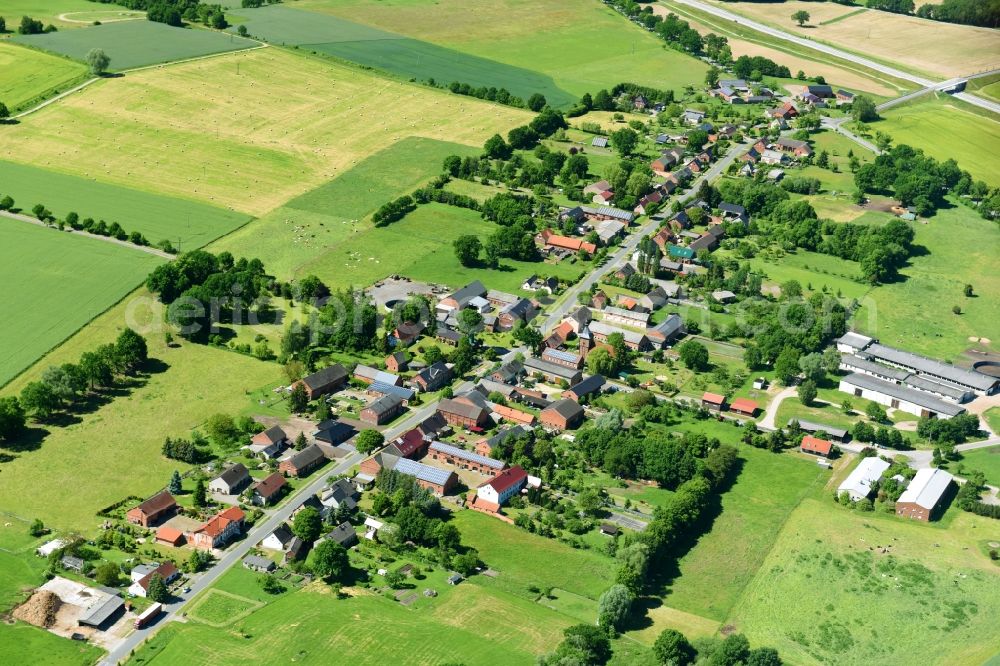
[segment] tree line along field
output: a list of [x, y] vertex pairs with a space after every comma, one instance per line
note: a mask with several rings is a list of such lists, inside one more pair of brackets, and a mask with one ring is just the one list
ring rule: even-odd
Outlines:
[[[507, 72], [530, 70], [576, 97], [626, 80], [659, 88], [681, 89], [685, 84], [700, 84], [708, 67], [698, 60], [668, 48], [659, 39], [632, 24], [611, 9], [592, 0], [498, 0], [487, 3], [465, 3], [458, 0], [393, 0], [384, 3], [373, 0], [304, 0], [294, 5], [315, 15], [334, 16], [414, 40], [414, 53], [434, 53], [434, 46], [465, 55], [470, 59], [455, 57], [464, 66], [438, 75], [428, 68], [435, 60], [429, 55], [412, 64], [393, 53], [386, 53], [387, 61], [398, 67], [415, 68], [398, 72], [421, 79], [434, 76], [438, 82], [465, 81], [459, 74], [483, 78], [487, 85], [505, 86], [516, 93], [517, 80], [499, 79]], [[394, 44], [359, 43], [355, 46], [339, 46], [337, 55], [351, 59], [365, 57], [365, 49], [394, 49]], [[251, 21], [257, 10], [237, 13]], [[553, 104], [562, 101], [541, 90]], [[329, 41], [308, 38], [312, 44]], [[353, 58], [346, 49], [354, 48]], [[248, 26], [255, 35], [252, 21]]]
[[5, 351], [0, 357], [0, 385], [5, 383], [143, 282], [147, 274], [163, 260], [153, 255], [93, 239], [63, 233], [15, 220], [0, 218], [0, 281], [8, 287], [4, 302], [5, 318], [0, 324], [0, 347]]
[[551, 78], [529, 69], [512, 66], [360, 24], [330, 15], [313, 13], [278, 5], [242, 10], [238, 16], [250, 34], [274, 44], [291, 45], [380, 69], [407, 79], [434, 80], [443, 83], [458, 81], [477, 87], [502, 87], [525, 100], [536, 92], [543, 93], [554, 106], [565, 107], [577, 100], [573, 95], [559, 88]]
[[85, 79], [86, 69], [82, 64], [22, 47], [6, 41], [0, 41], [0, 99], [13, 114], [23, 108], [57, 90], [63, 90]]
[[[253, 407], [248, 396], [259, 389], [275, 386], [285, 377], [279, 364], [208, 346], [188, 343], [167, 347], [160, 328], [146, 334], [152, 371], [142, 381], [92, 412], [81, 414], [79, 420], [63, 427], [47, 426], [48, 434], [34, 430], [22, 438], [23, 450], [14, 451], [14, 459], [0, 466], [5, 480], [0, 487], [0, 506], [15, 514], [40, 519], [56, 529], [88, 533], [99, 524], [96, 512], [131, 495], [144, 497], [165, 486], [174, 468], [185, 472], [187, 465], [160, 455], [165, 436], [185, 437], [215, 412], [235, 414]], [[114, 339], [126, 323], [129, 304], [124, 301], [105, 313], [0, 391], [0, 395], [17, 395], [26, 383], [37, 379], [48, 365], [77, 361], [81, 353]], [[162, 311], [138, 308], [136, 327], [142, 333], [147, 325], [162, 321]], [[135, 295], [151, 298], [143, 289]]]
[[119, 223], [127, 232], [139, 231], [153, 244], [166, 239], [182, 251], [197, 248], [241, 226], [251, 219], [248, 215], [184, 198], [166, 196], [13, 162], [0, 160], [0, 195], [11, 196], [18, 208], [28, 212], [35, 204], [42, 203], [60, 220], [70, 212], [76, 212], [80, 217]]
[[[712, 4], [805, 37], [879, 60], [896, 64], [915, 72], [925, 73], [943, 79], [968, 75], [997, 67], [1000, 62], [996, 46], [996, 31], [985, 28], [947, 23], [876, 10], [856, 12], [854, 7], [837, 7], [831, 3], [797, 2], [765, 3], [712, 0]], [[813, 17], [804, 27], [799, 27], [789, 16], [802, 8]], [[837, 15], [842, 16], [841, 20], [829, 20]]]
[[201, 28], [177, 28], [161, 23], [144, 20], [114, 22], [72, 30], [33, 35], [18, 35], [12, 38], [15, 42], [82, 61], [92, 48], [102, 48], [111, 59], [110, 66], [111, 71], [119, 71], [185, 59], [251, 48], [260, 46], [256, 41]]
[[872, 128], [889, 134], [897, 144], [906, 144], [923, 149], [928, 154], [940, 160], [954, 158], [961, 168], [970, 172], [975, 178], [984, 180], [992, 186], [1000, 185], [1000, 125], [995, 116], [942, 94], [934, 94], [884, 112], [883, 119], [873, 124]]
[[378, 150], [409, 136], [445, 139], [478, 147], [492, 134], [526, 122], [530, 113], [415, 85], [382, 79], [359, 70], [271, 47], [129, 74], [124, 78], [104, 80], [35, 113], [20, 124], [5, 128], [5, 147], [22, 162], [104, 182], [133, 187], [138, 183], [163, 194], [194, 199], [258, 216], [298, 195], [319, 186]]

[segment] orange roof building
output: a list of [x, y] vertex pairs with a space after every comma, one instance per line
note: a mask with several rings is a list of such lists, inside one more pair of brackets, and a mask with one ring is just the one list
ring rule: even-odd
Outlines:
[[495, 404], [492, 409], [504, 419], [517, 424], [532, 425], [535, 421], [535, 417], [533, 414], [499, 404]]
[[180, 530], [167, 526], [162, 526], [157, 530], [155, 538], [156, 542], [165, 545], [176, 547], [181, 545], [185, 539], [184, 535]]
[[738, 398], [733, 400], [730, 406], [731, 411], [744, 415], [753, 417], [756, 413], [758, 409], [758, 405], [755, 401], [745, 398]]
[[709, 409], [722, 410], [725, 404], [725, 397], [722, 395], [709, 392], [704, 392], [702, 399], [702, 406], [709, 408]]
[[803, 453], [808, 453], [828, 457], [832, 450], [832, 442], [814, 437], [810, 435], [806, 435], [801, 442], [800, 449]]

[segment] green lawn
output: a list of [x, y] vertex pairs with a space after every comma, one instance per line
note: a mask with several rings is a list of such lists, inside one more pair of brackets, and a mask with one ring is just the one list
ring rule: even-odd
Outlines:
[[42, 203], [60, 219], [73, 210], [82, 218], [104, 219], [109, 223], [118, 222], [127, 232], [140, 231], [152, 244], [167, 239], [184, 251], [197, 248], [237, 228], [251, 219], [248, 215], [203, 203], [95, 181], [87, 178], [60, 173], [36, 167], [0, 160], [0, 195], [10, 195], [18, 207], [28, 212], [36, 203]]
[[13, 37], [13, 41], [82, 61], [92, 48], [102, 48], [111, 59], [110, 70], [117, 71], [254, 47], [259, 44], [253, 40], [200, 28], [175, 28], [162, 23], [143, 20], [107, 23], [99, 26], [90, 26], [77, 30], [62, 31], [36, 35], [20, 35]]
[[250, 599], [215, 589], [212, 589], [187, 611], [189, 616], [206, 624], [220, 627], [228, 624], [252, 611], [261, 605]]
[[5, 286], [4, 308], [9, 313], [0, 326], [0, 383], [4, 384], [103, 311], [111, 306], [143, 282], [148, 273], [163, 260], [150, 254], [94, 239], [76, 236], [7, 218], [0, 218], [0, 280]]
[[18, 46], [8, 42], [0, 42], [0, 99], [9, 109], [13, 113], [58, 91], [67, 89], [73, 84], [84, 80], [86, 73], [85, 67], [72, 61]]
[[[46, 24], [53, 24], [60, 30], [85, 26], [86, 24], [62, 20], [58, 17], [64, 13], [91, 12], [100, 6], [89, 0], [4, 0], [0, 14], [6, 18], [8, 32], [16, 29], [21, 16], [27, 15], [41, 21]], [[128, 11], [116, 6], [119, 11]]]
[[758, 257], [750, 261], [750, 266], [766, 275], [765, 285], [779, 285], [790, 280], [797, 280], [805, 292], [823, 291], [824, 286], [830, 295], [840, 294], [845, 299], [861, 298], [870, 290], [870, 286], [854, 279], [859, 275], [860, 271], [857, 263], [829, 255], [802, 250], [798, 250], [793, 253], [788, 253], [773, 261]]
[[[822, 487], [830, 473], [809, 460], [805, 460], [794, 454], [777, 454], [741, 445], [739, 449], [744, 465], [734, 485], [722, 498], [722, 513], [715, 521], [710, 532], [699, 539], [697, 545], [678, 562], [679, 574], [672, 583], [664, 602], [667, 606], [707, 618], [723, 621], [770, 551], [785, 521], [806, 495]], [[734, 428], [723, 441], [733, 442], [739, 435]]]
[[[975, 345], [972, 339], [987, 338], [995, 345], [1000, 339], [1000, 300], [994, 296], [1000, 292], [1000, 276], [994, 269], [1000, 237], [1000, 230], [995, 223], [983, 219], [972, 209], [956, 204], [953, 208], [939, 210], [931, 219], [915, 224], [915, 245], [925, 248], [927, 253], [910, 258], [910, 265], [902, 269], [903, 280], [872, 289], [861, 301], [861, 308], [852, 319], [852, 325], [862, 332], [879, 338], [883, 343], [944, 360], [954, 359], [964, 350]], [[972, 284], [976, 297], [968, 298], [963, 295], [964, 284]], [[951, 308], [958, 305], [963, 314], [954, 315]]]
[[[685, 84], [701, 84], [707, 65], [664, 46], [663, 42], [601, 4], [587, 0], [500, 0], [472, 5], [456, 0], [305, 0], [295, 4], [299, 9], [356, 22], [352, 24], [325, 24], [315, 19], [285, 35], [289, 43], [308, 43], [319, 50], [421, 79], [433, 76], [440, 82], [459, 81], [504, 87], [525, 98], [534, 92], [544, 93], [550, 103], [562, 106], [572, 97], [606, 88], [625, 80], [661, 88], [681, 89]], [[251, 35], [255, 33], [257, 11], [235, 12], [248, 18]], [[600, 44], [600, 48], [587, 48], [587, 44]], [[386, 31], [396, 38], [384, 38]]]
[[983, 415], [992, 430], [993, 430], [994, 434], [1000, 434], [1000, 407], [991, 407], [985, 411]]
[[883, 514], [854, 512], [824, 497], [805, 499], [781, 530], [776, 543], [726, 621], [753, 643], [774, 646], [787, 662], [809, 666], [821, 664], [866, 665], [876, 662], [887, 665], [930, 664], [981, 664], [1000, 650], [1000, 636], [994, 629], [994, 620], [1000, 609], [1000, 590], [996, 567], [979, 547], [984, 540], [1000, 540], [1000, 523], [952, 509], [943, 523], [927, 524]]
[[475, 511], [467, 510], [456, 514], [453, 521], [462, 533], [463, 543], [477, 549], [484, 563], [501, 573], [494, 581], [497, 586], [513, 594], [535, 597], [527, 589], [531, 584], [540, 588], [555, 587], [591, 599], [596, 599], [610, 585], [615, 569], [615, 562], [603, 553], [587, 550], [578, 550], [556, 540], [538, 536]]
[[[265, 655], [268, 663], [282, 661], [329, 664], [332, 653], [345, 663], [376, 665], [396, 662], [403, 653], [407, 663], [430, 665], [448, 662], [487, 663], [502, 659], [505, 663], [531, 665], [536, 655], [551, 650], [561, 638], [561, 629], [575, 622], [573, 618], [505, 592], [468, 581], [455, 587], [433, 584], [440, 596], [416, 602], [419, 607], [407, 608], [394, 601], [365, 590], [356, 590], [351, 598], [337, 599], [322, 583], [274, 598], [267, 606], [233, 623], [229, 631], [222, 631], [193, 619], [186, 624], [174, 623], [160, 631], [129, 663], [161, 666], [203, 664], [208, 666], [257, 662]], [[418, 581], [416, 591], [421, 592], [426, 583]]]
[[911, 103], [897, 107], [885, 112], [883, 120], [873, 124], [872, 128], [888, 133], [897, 144], [906, 144], [923, 149], [926, 153], [940, 160], [954, 158], [962, 169], [970, 172], [975, 178], [984, 180], [994, 188], [1000, 184], [1000, 125], [993, 116], [940, 93], [932, 97], [924, 97]]
[[[969, 451], [961, 454], [961, 464], [966, 468], [980, 471], [984, 473], [989, 484], [996, 485], [1000, 485], [1000, 446], [996, 446]], [[991, 427], [996, 427], [992, 425], [992, 421], [996, 420], [996, 415], [991, 420]]]
[[[142, 386], [134, 389], [128, 397], [120, 396], [91, 413], [82, 415], [79, 422], [65, 427], [49, 426], [47, 437], [35, 428], [23, 442], [14, 442], [15, 458], [1, 467], [5, 481], [0, 486], [0, 506], [23, 517], [38, 518], [55, 527], [88, 533], [99, 524], [95, 512], [130, 495], [146, 496], [163, 487], [174, 469], [186, 470], [186, 465], [161, 457], [160, 450], [165, 436], [185, 436], [217, 411], [233, 414], [251, 410], [250, 394], [261, 387], [277, 385], [284, 378], [280, 366], [227, 351], [186, 343], [167, 349], [160, 331], [147, 335], [151, 356], [159, 367]], [[3, 394], [13, 394], [50, 364], [76, 360], [81, 352], [113, 339], [124, 321], [126, 305], [117, 305], [7, 387]]]

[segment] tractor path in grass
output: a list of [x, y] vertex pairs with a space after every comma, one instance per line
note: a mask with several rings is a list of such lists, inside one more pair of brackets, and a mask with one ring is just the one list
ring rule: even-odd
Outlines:
[[[127, 241], [123, 241], [112, 237], [89, 233], [81, 230], [76, 230], [68, 227], [63, 229], [63, 233], [67, 233], [79, 235], [114, 244], [134, 250], [136, 250], [169, 260], [173, 260], [176, 256], [153, 247], [136, 245]], [[36, 218], [8, 211], [0, 211], [0, 216], [48, 228], [49, 226]]]

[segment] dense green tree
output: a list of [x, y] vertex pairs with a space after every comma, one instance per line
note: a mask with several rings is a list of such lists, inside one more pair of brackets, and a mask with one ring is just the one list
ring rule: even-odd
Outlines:
[[60, 406], [59, 398], [48, 384], [40, 381], [28, 383], [20, 392], [19, 405], [36, 419], [41, 420], [48, 419]]
[[99, 585], [110, 587], [115, 587], [119, 584], [121, 571], [118, 565], [112, 562], [103, 562], [94, 569], [94, 579]]
[[102, 76], [107, 70], [110, 64], [110, 58], [101, 48], [93, 48], [85, 55], [85, 61], [88, 65], [91, 74], [95, 76]]
[[308, 402], [308, 394], [303, 384], [299, 382], [293, 386], [289, 396], [289, 405], [291, 413], [301, 413], [307, 410]]
[[456, 256], [462, 266], [470, 267], [474, 266], [478, 263], [482, 245], [478, 237], [470, 234], [466, 234], [458, 237], [453, 243]]
[[795, 12], [791, 16], [792, 20], [796, 22], [800, 27], [804, 26], [810, 19], [810, 14], [806, 11], [800, 10]]
[[815, 381], [811, 379], [805, 379], [799, 386], [797, 391], [799, 399], [803, 405], [811, 406], [815, 400], [818, 394], [817, 386]]
[[707, 348], [702, 344], [694, 340], [687, 340], [678, 346], [678, 352], [681, 360], [687, 368], [699, 372], [707, 370], [709, 363], [709, 356]]
[[367, 454], [379, 447], [385, 442], [385, 438], [380, 431], [373, 429], [364, 429], [355, 437], [355, 447], [361, 454]]
[[614, 149], [621, 155], [626, 157], [631, 155], [637, 147], [639, 140], [639, 135], [633, 130], [629, 128], [622, 128], [614, 131], [610, 135], [610, 141]]
[[161, 603], [166, 601], [169, 595], [166, 584], [162, 577], [159, 573], [153, 573], [149, 580], [146, 597], [151, 601]]
[[603, 593], [598, 600], [598, 624], [613, 633], [622, 629], [629, 616], [634, 598], [634, 594], [622, 584], [615, 584]]
[[310, 554], [308, 562], [313, 572], [329, 583], [343, 581], [350, 567], [347, 551], [340, 544], [330, 540], [323, 540]]
[[659, 663], [665, 666], [686, 666], [694, 662], [696, 652], [683, 634], [673, 629], [665, 629], [657, 638], [653, 647], [653, 652]]
[[4, 442], [13, 440], [23, 432], [26, 420], [25, 415], [25, 411], [17, 397], [11, 396], [0, 397], [0, 442]]
[[318, 510], [311, 506], [306, 506], [299, 511], [294, 517], [292, 525], [292, 532], [304, 542], [310, 544], [318, 539], [322, 531], [322, 519]]
[[182, 490], [182, 480], [178, 471], [174, 469], [168, 484], [168, 491], [174, 495], [180, 494]]

